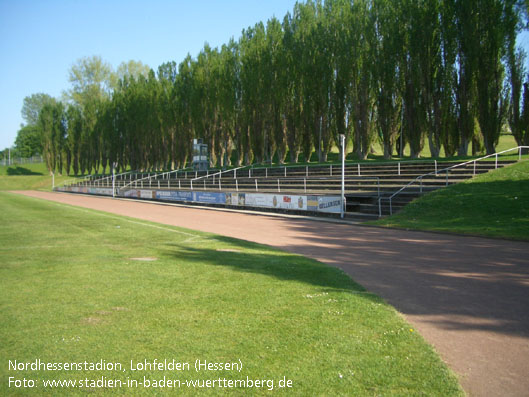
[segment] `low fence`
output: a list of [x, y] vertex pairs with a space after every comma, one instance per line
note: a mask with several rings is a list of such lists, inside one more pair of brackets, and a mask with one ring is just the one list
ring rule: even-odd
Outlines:
[[[166, 201], [186, 203], [223, 205], [239, 207], [274, 209], [329, 213], [339, 214], [341, 209], [341, 197], [337, 195], [302, 195], [262, 193], [218, 192], [210, 192], [143, 189], [128, 189], [115, 195], [121, 197]], [[114, 192], [112, 187], [61, 186], [55, 189], [59, 191], [99, 195], [112, 196]]]
[[0, 165], [3, 166], [22, 164], [43, 163], [44, 161], [43, 157], [39, 155], [40, 156], [34, 156], [29, 158], [17, 157], [5, 158], [1, 160], [0, 161]]

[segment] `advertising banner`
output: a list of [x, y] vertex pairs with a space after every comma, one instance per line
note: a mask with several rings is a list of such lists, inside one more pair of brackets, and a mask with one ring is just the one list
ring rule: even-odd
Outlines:
[[245, 206], [246, 204], [246, 193], [225, 193], [226, 195], [226, 204], [228, 205], [241, 206]]
[[106, 195], [112, 196], [112, 188], [92, 188], [90, 192], [91, 194]]
[[335, 213], [341, 213], [341, 196], [318, 196], [318, 212]]
[[307, 196], [290, 195], [255, 193], [247, 193], [245, 199], [246, 205], [250, 206], [272, 208], [276, 208], [298, 210], [307, 210]]
[[246, 205], [248, 206], [261, 207], [267, 207], [272, 208], [274, 207], [273, 202], [273, 195], [260, 193], [247, 193], [245, 198], [246, 200]]
[[193, 197], [192, 192], [178, 191], [156, 191], [156, 198], [162, 200], [176, 201], [183, 202], [185, 201], [189, 202], [193, 201]]
[[149, 190], [140, 190], [140, 198], [149, 199], [155, 199], [156, 197], [155, 191]]
[[132, 197], [136, 198], [140, 197], [140, 192], [137, 190], [128, 190], [124, 192], [124, 197]]
[[214, 204], [226, 204], [226, 194], [224, 193], [206, 192], [193, 192], [193, 202], [207, 203]]

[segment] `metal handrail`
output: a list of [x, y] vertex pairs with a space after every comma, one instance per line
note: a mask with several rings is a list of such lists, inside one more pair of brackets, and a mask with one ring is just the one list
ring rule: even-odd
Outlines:
[[206, 178], [214, 177], [218, 175], [222, 175], [223, 173], [234, 172], [234, 175], [236, 175], [236, 171], [243, 168], [247, 168], [249, 166], [241, 166], [239, 167], [227, 170], [220, 171], [216, 173], [212, 174], [205, 175], [200, 177], [193, 178], [192, 181], [196, 181], [201, 179]]
[[[269, 178], [254, 177], [245, 177], [243, 178], [236, 179], [236, 190], [239, 191], [239, 179], [245, 179], [252, 180], [255, 185], [255, 190], [252, 186], [252, 190], [259, 191], [259, 180], [264, 180], [270, 183], [273, 181], [277, 181], [277, 192], [281, 194], [281, 182], [286, 183], [284, 182], [304, 181], [303, 189], [305, 194], [307, 191], [306, 185], [307, 181], [328, 180], [338, 180], [336, 179], [331, 179], [328, 177], [306, 177], [302, 178], [298, 177], [276, 178], [267, 177]], [[377, 182], [377, 186], [378, 198], [380, 195], [380, 177], [347, 177], [344, 179], [348, 182], [353, 181], [357, 181], [372, 180]]]
[[[329, 173], [332, 177], [333, 173], [333, 169], [341, 169], [341, 163], [333, 163], [326, 165], [318, 164], [296, 165], [284, 165], [276, 167], [255, 167], [254, 165], [250, 166], [251, 170], [272, 170], [283, 169], [285, 178], [287, 175], [287, 170], [292, 170], [297, 169], [301, 170], [304, 169], [308, 177], [310, 167], [311, 168], [329, 168]], [[400, 164], [411, 164], [424, 163], [422, 164], [434, 163], [436, 170], [437, 168], [438, 162], [435, 158], [434, 160], [416, 160], [396, 161], [378, 162], [372, 163], [368, 162], [362, 163], [358, 162], [348, 163], [345, 164], [346, 168], [349, 167], [357, 167], [358, 172], [358, 176], [361, 176], [361, 171], [362, 165], [368, 166], [386, 164], [397, 164], [399, 171], [400, 176]]]
[[[85, 180], [89, 180], [94, 177], [96, 177], [99, 175], [91, 174], [86, 176], [77, 178], [70, 179], [63, 182], [59, 185], [56, 187], [66, 186], [66, 185], [70, 186], [73, 184], [84, 182]], [[118, 174], [114, 175], [114, 177], [116, 177], [133, 173], [137, 172], [135, 171], [128, 171]], [[103, 181], [107, 179], [112, 178], [112, 175], [111, 175], [98, 179], [96, 180], [98, 181]]]
[[474, 171], [473, 175], [475, 175], [475, 166], [476, 162], [495, 156], [495, 169], [499, 168], [498, 167], [498, 156], [504, 153], [510, 152], [515, 150], [519, 150], [519, 156], [518, 161], [522, 160], [521, 159], [522, 153], [522, 149], [529, 149], [529, 146], [519, 146], [499, 152], [461, 163], [439, 170], [421, 175], [417, 177], [404, 186], [400, 189], [388, 197], [379, 197], [379, 215], [381, 212], [381, 201], [384, 199], [388, 200], [390, 205], [390, 215], [393, 215], [392, 208], [392, 199], [410, 186], [418, 181], [421, 181], [421, 191], [422, 193], [422, 178], [432, 175], [437, 175], [440, 173], [446, 172], [447, 183], [448, 185], [448, 172], [452, 169], [468, 165], [469, 164], [474, 163]]
[[134, 184], [147, 180], [151, 180], [152, 178], [156, 179], [160, 176], [161, 176], [163, 180], [163, 176], [167, 176], [174, 173], [178, 174], [178, 172], [186, 172], [185, 169], [177, 169], [179, 170], [168, 171], [160, 173], [155, 173], [152, 175], [150, 174], [146, 177], [138, 179], [133, 180], [135, 181], [131, 181], [127, 184], [120, 188], [124, 189]]

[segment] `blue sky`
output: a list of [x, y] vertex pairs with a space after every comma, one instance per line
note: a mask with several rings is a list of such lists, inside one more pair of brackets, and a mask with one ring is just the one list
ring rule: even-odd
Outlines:
[[228, 42], [231, 37], [238, 39], [243, 29], [274, 16], [282, 20], [285, 14], [293, 9], [296, 0], [144, 0], [0, 0], [0, 150], [13, 145], [22, 120], [21, 111], [24, 97], [41, 92], [57, 97], [69, 88], [68, 71], [77, 59], [98, 54], [115, 68], [122, 62], [130, 60], [140, 61], [156, 70], [159, 65], [168, 61], [181, 62], [188, 53], [195, 57], [207, 41], [213, 48]]
[[[188, 53], [195, 57], [207, 41], [213, 48], [228, 42], [231, 37], [238, 39], [242, 29], [275, 16], [281, 20], [287, 12], [293, 9], [296, 0], [70, 0], [0, 0], [0, 150], [13, 145], [22, 120], [21, 111], [24, 97], [41, 92], [57, 97], [69, 88], [68, 71], [77, 59], [98, 54], [115, 68], [122, 62], [133, 60], [140, 61], [156, 70], [159, 65], [168, 61], [181, 62]], [[521, 42], [525, 48], [529, 48], [529, 35], [525, 34]]]

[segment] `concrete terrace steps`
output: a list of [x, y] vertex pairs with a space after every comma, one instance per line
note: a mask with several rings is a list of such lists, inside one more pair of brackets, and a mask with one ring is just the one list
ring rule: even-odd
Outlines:
[[[387, 198], [417, 178], [414, 183], [392, 199], [391, 208], [394, 213], [422, 194], [469, 179], [476, 175], [517, 162], [508, 160], [473, 162], [444, 172], [443, 169], [461, 164], [454, 162], [437, 162], [429, 161], [347, 164], [345, 170], [346, 215], [359, 219], [367, 219], [390, 213], [390, 204]], [[116, 179], [116, 187], [122, 189], [154, 189], [187, 190], [217, 192], [230, 192], [296, 194], [326, 194], [339, 195], [341, 191], [341, 165], [317, 166], [293, 166], [269, 168], [248, 168], [222, 172], [218, 170], [210, 170], [206, 172], [182, 171], [167, 173], [130, 173]], [[89, 186], [112, 186], [111, 178], [107, 177], [89, 181]], [[87, 186], [86, 180], [82, 186]]]

